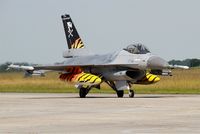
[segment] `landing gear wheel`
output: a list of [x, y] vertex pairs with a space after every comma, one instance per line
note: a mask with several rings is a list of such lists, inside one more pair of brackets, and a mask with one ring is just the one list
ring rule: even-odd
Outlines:
[[79, 93], [80, 98], [85, 98], [88, 92], [88, 89], [86, 88], [80, 88]]
[[115, 92], [117, 92], [117, 96], [120, 98], [122, 98], [124, 95], [124, 91], [122, 90], [118, 91]]
[[132, 98], [134, 97], [134, 90], [129, 90], [129, 97]]

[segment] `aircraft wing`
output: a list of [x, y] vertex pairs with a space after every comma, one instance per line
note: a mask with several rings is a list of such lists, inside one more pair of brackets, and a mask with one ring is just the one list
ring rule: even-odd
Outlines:
[[[33, 66], [34, 70], [44, 70], [61, 71], [65, 70], [69, 67], [80, 67], [84, 68], [91, 67], [113, 67], [115, 66], [128, 69], [134, 69], [138, 70], [139, 69], [140, 71], [140, 68], [138, 68], [139, 64], [137, 63], [133, 64], [119, 63], [120, 64], [112, 63], [103, 63], [105, 62], [91, 63], [85, 62], [86, 64], [81, 63], [81, 64], [76, 63], [68, 64], [70, 63], [66, 64], [62, 64], [54, 65], [56, 64], [50, 65], [43, 65]], [[162, 69], [177, 69], [175, 68], [182, 69], [189, 69], [189, 67], [188, 66], [174, 65], [168, 65], [170, 66], [165, 66], [167, 67]], [[161, 69], [160, 69], [158, 70], [163, 70]]]
[[104, 64], [100, 65], [94, 64], [82, 64], [78, 65], [72, 64], [68, 64], [70, 65], [45, 65], [37, 66], [33, 66], [34, 70], [48, 70], [57, 71], [61, 71], [65, 70], [70, 67], [81, 67], [85, 68], [90, 67], [95, 67], [93, 66], [97, 67], [110, 66], [122, 66], [124, 65], [116, 64], [117, 65], [113, 64]]

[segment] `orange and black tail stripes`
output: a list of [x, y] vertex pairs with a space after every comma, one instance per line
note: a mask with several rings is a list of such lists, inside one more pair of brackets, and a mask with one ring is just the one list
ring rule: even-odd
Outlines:
[[71, 46], [72, 49], [80, 48], [84, 48], [84, 46], [82, 40], [79, 38], [76, 40], [75, 41]]
[[84, 48], [84, 45], [74, 25], [70, 16], [71, 15], [66, 14], [61, 16], [63, 23], [65, 33], [68, 45], [69, 50], [70, 49], [73, 49]]

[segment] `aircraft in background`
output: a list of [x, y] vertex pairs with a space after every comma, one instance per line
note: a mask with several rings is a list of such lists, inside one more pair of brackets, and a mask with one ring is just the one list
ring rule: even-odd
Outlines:
[[100, 85], [104, 82], [108, 84], [116, 92], [118, 97], [124, 97], [124, 90], [129, 90], [129, 97], [134, 97], [134, 91], [132, 85], [137, 84], [147, 85], [156, 83], [161, 79], [156, 75], [162, 75], [171, 76], [171, 68], [178, 68], [189, 69], [185, 66], [175, 66], [169, 65], [167, 61], [166, 61], [160, 57], [153, 54], [149, 51], [149, 49], [142, 44], [138, 43], [132, 44], [128, 46], [120, 51], [113, 52], [106, 54], [94, 54], [89, 51], [85, 46], [76, 29], [71, 19], [70, 15], [66, 14], [61, 16], [67, 41], [68, 46], [68, 50], [63, 53], [65, 60], [62, 64], [54, 65], [30, 66], [22, 66], [10, 65], [10, 69], [14, 67], [23, 69], [31, 75], [36, 74], [35, 71], [46, 70], [59, 71], [60, 73], [59, 78], [64, 81], [72, 82], [76, 83], [75, 87], [79, 89], [79, 96], [84, 99], [91, 89], [96, 88], [101, 89]]

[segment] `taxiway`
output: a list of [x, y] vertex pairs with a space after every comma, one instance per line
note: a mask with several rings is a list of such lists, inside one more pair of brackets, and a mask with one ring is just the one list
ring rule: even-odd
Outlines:
[[138, 95], [137, 93], [135, 98], [118, 98], [113, 94], [89, 94], [87, 98], [78, 98], [78, 94], [61, 94], [33, 93], [35, 94], [27, 93], [0, 93], [0, 133], [17, 133], [21, 134], [29, 133], [33, 134], [46, 133], [54, 134], [57, 133], [92, 134], [105, 133], [114, 134], [119, 133], [123, 134], [142, 133], [200, 133], [200, 95]]

